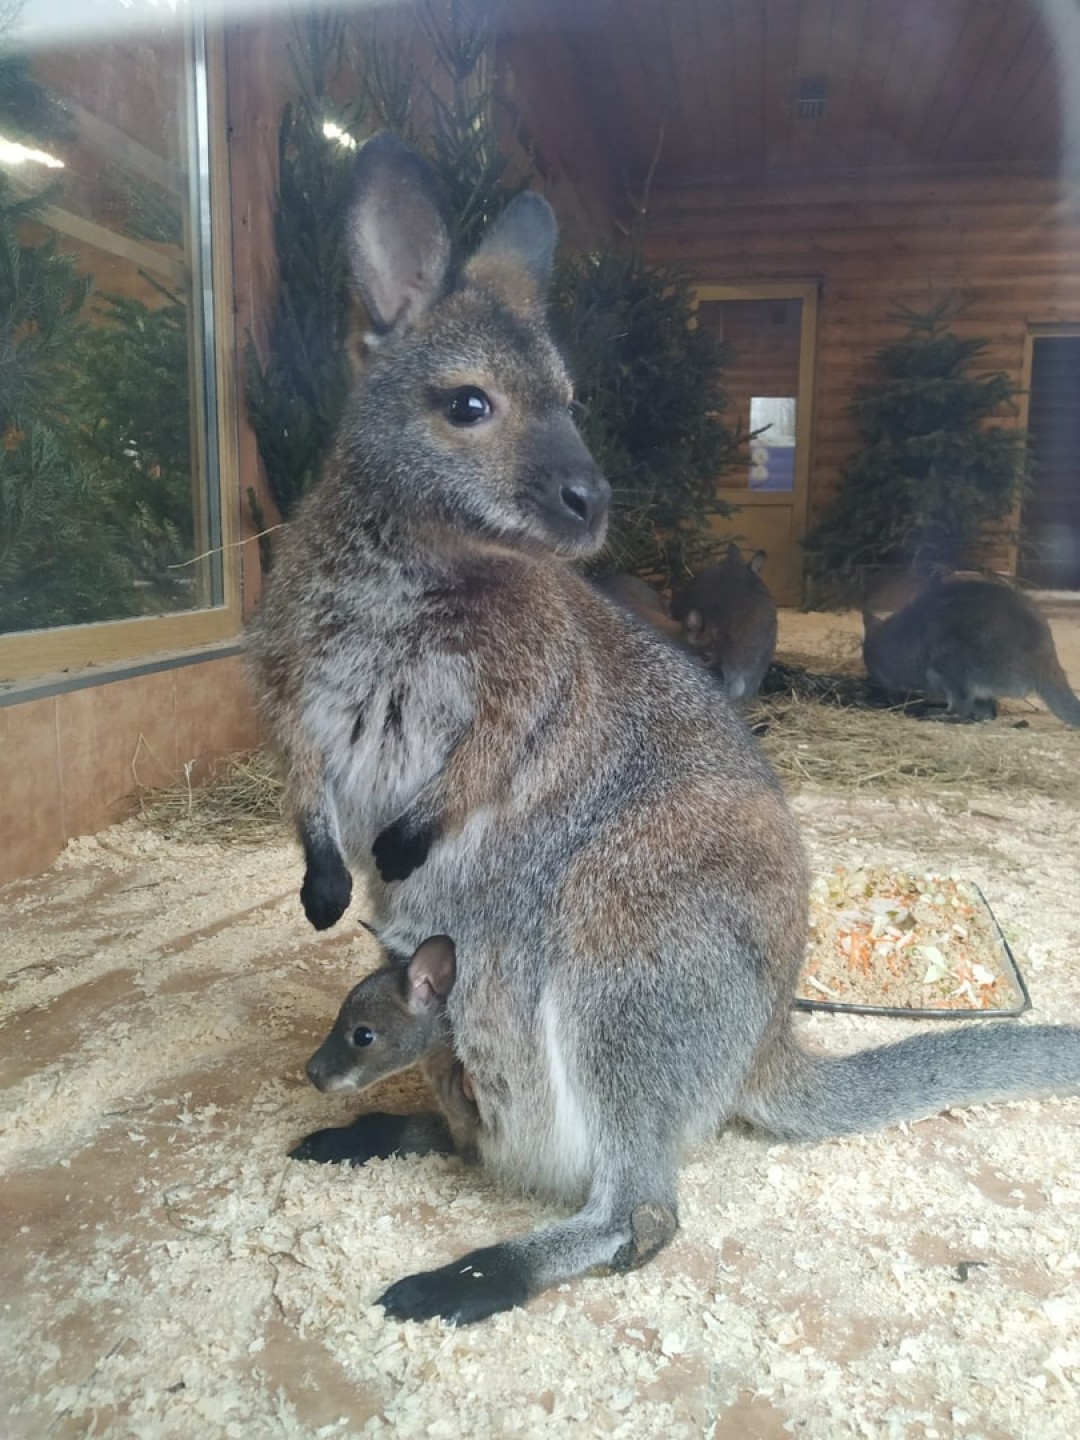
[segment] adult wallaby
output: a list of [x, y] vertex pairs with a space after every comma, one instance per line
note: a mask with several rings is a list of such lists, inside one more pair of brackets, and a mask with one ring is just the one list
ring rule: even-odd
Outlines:
[[969, 722], [994, 717], [998, 697], [1023, 697], [1035, 691], [1055, 715], [1070, 726], [1080, 726], [1080, 701], [1071, 689], [1058, 658], [1049, 625], [1033, 603], [1013, 587], [993, 580], [942, 580], [882, 621], [864, 607], [864, 660], [870, 676], [885, 689], [899, 693], [920, 692], [931, 699], [947, 701], [947, 717]]
[[[454, 937], [458, 974], [446, 1008], [478, 1109], [480, 1158], [506, 1181], [580, 1206], [570, 1218], [393, 1284], [378, 1301], [392, 1317], [476, 1321], [594, 1267], [627, 1268], [645, 1260], [675, 1232], [679, 1153], [736, 1116], [784, 1138], [814, 1138], [870, 1128], [962, 1103], [1080, 1088], [1080, 1030], [974, 1027], [837, 1059], [805, 1052], [793, 1035], [790, 1004], [806, 941], [807, 875], [799, 836], [773, 773], [710, 677], [605, 600], [567, 563], [602, 544], [609, 492], [571, 422], [571, 383], [542, 309], [557, 232], [549, 206], [533, 193], [514, 199], [463, 265], [455, 267], [430, 172], [402, 143], [383, 135], [360, 149], [348, 229], [354, 278], [372, 323], [370, 350], [326, 472], [286, 530], [250, 641], [264, 716], [283, 752], [308, 868], [301, 897], [315, 925], [333, 924], [349, 903], [347, 860], [366, 880], [374, 927], [389, 950], [406, 956], [436, 931]], [[413, 1117], [363, 1116], [342, 1131], [334, 1156], [355, 1159], [433, 1148]]]
[[[440, 1105], [454, 1148], [466, 1160], [476, 1159], [476, 1138], [479, 1122], [470, 1084], [452, 1047], [446, 1000], [455, 981], [456, 966], [454, 946], [447, 936], [435, 936], [423, 942], [408, 962], [386, 964], [364, 978], [346, 997], [332, 1030], [307, 1063], [306, 1074], [319, 1091], [361, 1090], [417, 1064]], [[293, 1158], [332, 1161], [341, 1130], [334, 1129], [309, 1135], [292, 1153]], [[444, 1130], [440, 1124], [430, 1135], [431, 1148], [438, 1148]]]
[[777, 637], [777, 610], [772, 596], [760, 575], [766, 556], [764, 551], [756, 551], [745, 564], [737, 544], [731, 543], [723, 561], [708, 566], [674, 597], [671, 609], [673, 617], [682, 623], [685, 640], [697, 651], [700, 659], [721, 681], [729, 701], [746, 701], [756, 694], [775, 653]]
[[626, 612], [654, 628], [672, 642], [681, 644], [683, 637], [682, 626], [671, 617], [661, 594], [639, 576], [623, 573], [615, 573], [593, 580], [593, 584], [600, 592]]

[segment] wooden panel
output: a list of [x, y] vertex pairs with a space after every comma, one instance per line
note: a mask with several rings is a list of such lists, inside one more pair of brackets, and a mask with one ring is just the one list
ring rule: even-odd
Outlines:
[[[1038, 0], [617, 0], [510, 0], [503, 23], [535, 53], [537, 65], [556, 34], [571, 38], [574, 83], [586, 133], [616, 158], [617, 168], [638, 181], [648, 171], [661, 127], [665, 140], [658, 174], [664, 181], [717, 180], [773, 174], [839, 172], [886, 166], [989, 164], [1004, 159], [1054, 168], [1061, 156], [1057, 66]], [[795, 106], [801, 80], [822, 80], [827, 101], [821, 119], [799, 119]]]
[[800, 184], [679, 188], [654, 194], [647, 247], [653, 260], [680, 263], [702, 284], [753, 283], [817, 276], [821, 281], [810, 478], [810, 511], [817, 514], [832, 493], [857, 437], [846, 409], [857, 384], [868, 378], [871, 354], [902, 333], [889, 319], [897, 300], [918, 308], [952, 288], [970, 295], [970, 306], [954, 325], [960, 335], [985, 337], [990, 343], [981, 366], [1005, 371], [1021, 385], [1028, 325], [1080, 321], [1080, 184], [1037, 177], [921, 179], [907, 176], [898, 179], [805, 181]]

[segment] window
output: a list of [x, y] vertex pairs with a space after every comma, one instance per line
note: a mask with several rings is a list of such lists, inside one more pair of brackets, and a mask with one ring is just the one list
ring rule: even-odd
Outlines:
[[[220, 489], [219, 365], [211, 278], [223, 261], [211, 249], [211, 180], [225, 171], [212, 157], [206, 41], [201, 28], [161, 12], [123, 35], [30, 46], [16, 65], [0, 113], [0, 581], [0, 679], [94, 660], [123, 658], [220, 637], [238, 628], [234, 576], [223, 558], [230, 528]], [[59, 0], [34, 0], [33, 21], [40, 26]]]

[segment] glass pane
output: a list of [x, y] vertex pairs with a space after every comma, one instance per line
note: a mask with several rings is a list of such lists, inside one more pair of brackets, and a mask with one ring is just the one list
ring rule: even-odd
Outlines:
[[0, 120], [0, 369], [0, 633], [169, 613], [221, 603], [221, 556], [206, 557], [219, 543], [218, 502], [208, 486], [213, 467], [207, 318], [203, 312], [201, 239], [209, 202], [201, 160], [206, 115], [196, 112], [196, 85], [201, 63], [198, 36], [169, 20], [130, 38], [27, 51], [13, 101], [6, 86]]
[[723, 385], [730, 398], [735, 416], [746, 431], [754, 432], [746, 468], [723, 476], [724, 487], [791, 493], [795, 485], [796, 428], [802, 312], [801, 299], [787, 299], [703, 301], [698, 308], [699, 320], [723, 341], [725, 352]]

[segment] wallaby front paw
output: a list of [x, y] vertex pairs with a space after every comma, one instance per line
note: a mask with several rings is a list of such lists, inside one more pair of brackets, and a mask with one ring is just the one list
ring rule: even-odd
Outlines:
[[356, 1167], [376, 1158], [385, 1158], [398, 1153], [405, 1132], [407, 1117], [375, 1112], [360, 1117], [350, 1125], [324, 1129], [308, 1135], [287, 1154], [290, 1159], [326, 1164], [346, 1162]]
[[414, 830], [407, 820], [402, 818], [390, 825], [378, 835], [372, 847], [372, 853], [381, 878], [388, 882], [404, 880], [425, 862], [435, 838], [434, 829], [429, 826]]
[[496, 1245], [471, 1252], [458, 1261], [439, 1269], [409, 1276], [389, 1287], [377, 1301], [391, 1319], [419, 1321], [438, 1317], [456, 1326], [476, 1323], [494, 1314], [524, 1305], [530, 1297], [529, 1277], [524, 1263], [509, 1247]]
[[347, 909], [351, 899], [352, 881], [350, 874], [339, 857], [323, 857], [318, 865], [308, 864], [301, 890], [301, 902], [306, 916], [314, 928], [321, 931], [331, 927], [339, 921]]

